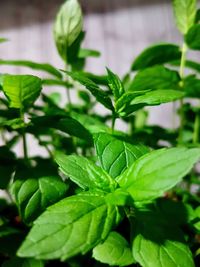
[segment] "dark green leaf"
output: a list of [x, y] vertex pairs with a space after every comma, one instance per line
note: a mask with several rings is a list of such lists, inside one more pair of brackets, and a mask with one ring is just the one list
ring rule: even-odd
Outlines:
[[200, 50], [200, 24], [196, 24], [192, 26], [185, 37], [185, 40], [190, 49], [196, 50]]
[[114, 189], [116, 185], [113, 179], [102, 169], [91, 161], [84, 157], [74, 155], [66, 156], [62, 154], [58, 153], [55, 158], [56, 161], [59, 166], [61, 171], [66, 175], [69, 176], [70, 179], [81, 187], [86, 190], [89, 189], [99, 189], [104, 190], [109, 192], [113, 190], [115, 190]]
[[200, 79], [197, 79], [195, 76], [191, 75], [193, 76], [189, 76], [185, 79], [184, 80], [184, 84], [183, 89], [184, 87], [184, 91], [186, 94], [186, 96], [194, 98], [200, 98]]
[[111, 230], [118, 220], [118, 211], [116, 207], [111, 205], [107, 205], [104, 199], [104, 197], [97, 194], [88, 193], [74, 196], [67, 198], [48, 208], [35, 222], [33, 227], [20, 248], [17, 254], [21, 257], [33, 257], [37, 259], [54, 259], [61, 258], [61, 260], [65, 260], [79, 253], [85, 254], [86, 252], [90, 250], [102, 241], [105, 240]]
[[122, 82], [119, 77], [110, 70], [107, 67], [108, 79], [108, 84], [113, 93], [115, 101], [117, 101], [125, 92], [124, 87], [122, 83]]
[[108, 94], [104, 91], [97, 85], [85, 75], [82, 73], [78, 73], [67, 72], [68, 75], [73, 79], [77, 81], [87, 88], [91, 93], [97, 100], [98, 101], [107, 108], [111, 110], [114, 110], [111, 99], [109, 98]]
[[175, 71], [173, 71], [162, 66], [155, 66], [139, 71], [136, 75], [129, 87], [129, 90], [134, 91], [148, 90], [161, 89], [175, 89], [178, 87], [178, 83], [180, 80], [179, 74]]
[[68, 47], [70, 47], [75, 41], [79, 35], [81, 33], [83, 24], [82, 17], [82, 13], [81, 8], [77, 0], [67, 0], [61, 7], [57, 15], [54, 26], [54, 37], [57, 48], [58, 51], [60, 55], [66, 62], [67, 58], [67, 53]]
[[12, 108], [17, 108], [21, 109], [30, 107], [33, 104], [40, 94], [42, 88], [41, 85], [41, 79], [35, 76], [29, 75], [11, 75], [5, 74], [7, 75], [3, 75], [3, 79], [2, 84], [3, 90], [9, 101], [9, 106]]
[[108, 134], [104, 133], [100, 133], [94, 136], [96, 152], [99, 158], [102, 168], [108, 172], [111, 177], [115, 178], [125, 171], [127, 168], [131, 166], [134, 161], [149, 151], [150, 150], [146, 147], [140, 144], [134, 145], [118, 139]]
[[57, 176], [47, 176], [36, 178], [32, 178], [30, 172], [27, 176], [28, 179], [18, 179], [20, 178], [15, 179], [11, 187], [11, 193], [18, 207], [21, 216], [23, 220], [27, 223], [29, 223], [37, 217], [45, 208], [61, 199], [65, 194], [67, 190], [67, 185]]
[[176, 60], [181, 58], [181, 52], [179, 47], [175, 45], [171, 44], [159, 44], [150, 47], [144, 50], [134, 61], [131, 68], [133, 71], [136, 70], [142, 69], [156, 65], [161, 64], [167, 63], [171, 61]]
[[128, 266], [135, 262], [134, 261], [131, 251], [130, 246], [124, 237], [119, 234], [119, 233], [115, 232], [111, 232], [103, 243], [96, 246], [93, 250], [93, 257], [97, 260], [110, 266]]
[[139, 109], [145, 106], [150, 106], [159, 105], [163, 103], [167, 103], [170, 102], [183, 98], [184, 94], [185, 93], [177, 90], [166, 90], [162, 89], [164, 90], [160, 90], [146, 91], [148, 90], [142, 91], [138, 91], [128, 92], [123, 95], [117, 102], [115, 108], [116, 108], [116, 112], [121, 116], [126, 116]]
[[62, 78], [62, 74], [54, 67], [51, 65], [47, 63], [39, 63], [27, 60], [6, 60], [0, 59], [0, 65], [11, 65], [24, 67], [28, 67], [32, 69], [37, 70], [44, 71], [58, 78]]
[[163, 193], [176, 185], [192, 168], [195, 163], [199, 160], [200, 156], [200, 149], [196, 148], [192, 149], [182, 148], [171, 148], [169, 149], [161, 149], [153, 151], [147, 154], [140, 158], [136, 161], [117, 179], [120, 185], [128, 191], [131, 195], [135, 201], [148, 201], [163, 195]]
[[196, 0], [173, 0], [173, 4], [174, 12], [176, 20], [176, 23], [179, 30], [182, 34], [186, 34], [193, 24], [194, 24], [196, 15]]
[[16, 257], [14, 258], [13, 258], [4, 262], [2, 266], [3, 267], [44, 267], [44, 263], [41, 261], [33, 259], [21, 259]]
[[43, 85], [52, 86], [62, 86], [66, 88], [71, 88], [72, 86], [71, 84], [66, 81], [51, 79], [43, 79], [42, 82]]

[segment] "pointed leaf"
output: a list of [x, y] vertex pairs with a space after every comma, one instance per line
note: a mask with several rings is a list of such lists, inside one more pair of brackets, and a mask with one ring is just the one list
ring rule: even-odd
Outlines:
[[194, 24], [196, 25], [192, 26], [185, 37], [185, 40], [190, 49], [196, 50], [200, 50], [200, 41], [199, 43], [200, 35], [200, 24]]
[[135, 201], [146, 201], [151, 200], [158, 197], [181, 181], [184, 176], [191, 170], [193, 166], [200, 158], [200, 149], [194, 148], [195, 149], [179, 148], [172, 148], [168, 149], [161, 149], [153, 151], [145, 155], [132, 164], [132, 166], [125, 172], [117, 179], [121, 187], [125, 188], [131, 195]]
[[104, 190], [109, 192], [113, 190], [115, 187], [115, 183], [113, 179], [102, 169], [91, 161], [84, 157], [74, 155], [66, 156], [60, 153], [56, 154], [55, 159], [60, 168], [61, 171], [66, 175], [74, 182], [84, 189], [99, 189]]
[[124, 237], [119, 234], [119, 233], [115, 232], [111, 232], [108, 236], [106, 240], [98, 245], [93, 249], [93, 256], [96, 260], [109, 265], [110, 266], [128, 266], [135, 262], [134, 261], [131, 251], [130, 246]]
[[108, 84], [113, 93], [115, 101], [123, 95], [125, 91], [122, 82], [119, 77], [110, 70], [107, 67], [108, 79]]
[[20, 248], [17, 254], [21, 257], [33, 257], [37, 259], [56, 259], [61, 258], [61, 260], [65, 260], [75, 255], [80, 253], [84, 254], [90, 250], [106, 238], [116, 223], [118, 216], [118, 211], [116, 207], [106, 204], [104, 197], [97, 194], [88, 193], [74, 196], [67, 198], [48, 208], [35, 222], [33, 227]]
[[127, 168], [131, 166], [134, 161], [149, 151], [150, 150], [146, 147], [140, 144], [134, 145], [118, 139], [108, 134], [104, 133], [98, 133], [100, 134], [96, 134], [94, 140], [95, 140], [95, 144], [96, 152], [99, 158], [102, 168], [108, 172], [111, 177], [115, 178], [125, 171]]

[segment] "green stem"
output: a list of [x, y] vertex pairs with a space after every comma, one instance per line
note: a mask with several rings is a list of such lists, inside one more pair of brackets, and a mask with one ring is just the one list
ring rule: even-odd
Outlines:
[[113, 114], [112, 119], [112, 125], [111, 127], [112, 131], [112, 135], [114, 133], [115, 127], [116, 118], [115, 114]]
[[[72, 107], [72, 103], [70, 94], [70, 90], [68, 86], [66, 85], [67, 94], [67, 98], [69, 107], [69, 113], [71, 113]], [[66, 68], [65, 66], [66, 71], [69, 71], [70, 69], [69, 65], [66, 64]], [[67, 81], [65, 82], [69, 82], [69, 79], [67, 75], [65, 80]]]
[[[28, 160], [28, 153], [27, 142], [26, 138], [25, 127], [23, 127], [22, 132], [22, 138], [23, 146], [24, 158], [27, 162]], [[25, 123], [24, 114], [22, 110], [20, 110], [20, 116], [23, 122]]]
[[194, 129], [193, 136], [193, 143], [195, 144], [199, 142], [199, 138], [200, 132], [199, 133], [200, 129], [200, 115], [198, 111], [197, 112], [197, 113], [195, 117]]
[[[181, 83], [180, 85], [183, 89], [184, 70], [186, 61], [187, 45], [184, 43], [183, 42], [182, 48], [182, 52], [180, 66], [179, 75], [180, 73]], [[185, 116], [183, 108], [184, 102], [184, 101], [182, 98], [180, 101], [180, 111], [181, 109], [180, 118], [180, 124], [179, 133], [179, 137], [178, 139], [179, 143], [182, 143], [183, 139], [183, 133], [185, 121]]]

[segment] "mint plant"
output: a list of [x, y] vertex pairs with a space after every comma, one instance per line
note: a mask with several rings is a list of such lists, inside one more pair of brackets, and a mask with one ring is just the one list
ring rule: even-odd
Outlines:
[[[81, 47], [85, 34], [83, 30], [83, 17], [81, 7], [77, 0], [67, 0], [59, 10], [54, 23], [54, 39], [58, 53], [63, 61], [63, 68], [59, 69], [51, 64], [18, 59], [14, 60], [0, 59], [0, 65], [11, 65], [27, 67], [45, 73], [39, 77], [30, 74], [16, 75], [4, 73], [2, 68], [0, 76], [0, 121], [2, 145], [0, 147], [0, 188], [5, 196], [0, 198], [0, 260], [3, 267], [83, 266], [95, 266], [189, 267], [200, 266], [200, 176], [198, 165], [200, 158], [200, 82], [199, 78], [200, 64], [187, 57], [187, 50], [200, 50], [199, 40], [200, 32], [200, 13], [195, 0], [173, 0], [173, 6], [177, 27], [183, 37], [183, 45], [164, 43], [154, 44], [143, 51], [133, 62], [128, 72], [121, 78], [107, 67], [103, 76], [85, 71], [85, 63], [88, 57], [101, 56], [98, 51]], [[179, 127], [169, 128], [147, 124], [149, 110], [145, 107], [159, 105], [175, 101], [179, 103], [178, 109], [174, 109], [174, 116], [179, 116]], [[27, 140], [28, 135], [47, 153], [31, 156], [29, 149], [31, 145]], [[117, 129], [116, 120], [123, 122], [128, 130], [123, 132]], [[96, 105], [101, 105], [106, 115], [96, 114]], [[15, 152], [15, 146], [22, 144], [23, 156]], [[71, 90], [77, 91], [78, 104], [71, 97]], [[55, 91], [50, 94], [43, 89], [48, 86], [55, 87]], [[62, 106], [61, 99], [65, 93], [68, 101]], [[0, 38], [1, 45], [6, 45], [6, 38]], [[193, 105], [191, 99], [196, 99]]]

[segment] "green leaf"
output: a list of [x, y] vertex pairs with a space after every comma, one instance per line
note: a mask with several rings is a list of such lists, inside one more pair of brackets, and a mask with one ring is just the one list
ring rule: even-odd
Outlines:
[[2, 266], [3, 267], [44, 267], [44, 263], [41, 261], [33, 259], [21, 259], [16, 257], [14, 258], [13, 258], [4, 262]]
[[185, 37], [185, 40], [189, 48], [195, 50], [200, 50], [200, 41], [199, 43], [200, 35], [200, 24], [195, 24], [197, 25], [193, 25], [190, 29]]
[[78, 37], [82, 30], [83, 24], [82, 13], [81, 8], [77, 0], [67, 0], [61, 7], [57, 15], [54, 26], [54, 38], [57, 48], [58, 51], [60, 55], [64, 60], [65, 62], [67, 59], [67, 51], [69, 47], [73, 44]]
[[134, 78], [130, 85], [128, 90], [131, 91], [136, 91], [147, 90], [152, 89], [150, 90], [161, 89], [175, 89], [178, 87], [178, 83], [180, 80], [179, 74], [175, 71], [169, 69], [162, 66], [154, 66], [149, 68], [139, 71]]
[[95, 57], [98, 57], [102, 54], [98, 51], [89, 49], [80, 49], [78, 55], [79, 58]]
[[161, 149], [153, 151], [147, 154], [135, 161], [130, 168], [120, 176], [119, 176], [117, 180], [121, 187], [125, 188], [131, 195], [135, 201], [148, 201], [163, 195], [164, 192], [174, 187], [177, 183], [181, 181], [184, 176], [190, 171], [195, 163], [199, 160], [200, 156], [200, 149], [196, 148], [192, 149], [182, 148], [172, 148], [168, 149]]
[[183, 234], [178, 227], [165, 224], [163, 225], [158, 222], [152, 223], [148, 221], [139, 221], [136, 226], [134, 225], [135, 236], [133, 240], [132, 247], [133, 256], [138, 263], [143, 267], [175, 267], [179, 266], [184, 267], [193, 267], [195, 266], [192, 258], [192, 254], [185, 242]]
[[27, 60], [6, 60], [0, 59], [0, 65], [12, 65], [16, 66], [27, 67], [36, 70], [44, 71], [56, 77], [57, 78], [62, 78], [62, 74], [54, 67], [51, 65], [47, 63], [39, 63]]
[[131, 91], [124, 94], [117, 102], [115, 108], [116, 108], [116, 112], [121, 116], [126, 116], [139, 109], [140, 109], [145, 106], [150, 106], [159, 105], [163, 103], [167, 103], [170, 102], [183, 98], [184, 94], [185, 93], [177, 90], [169, 90], [161, 89], [163, 90], [143, 91], [135, 91], [131, 92]]
[[107, 67], [108, 79], [108, 84], [113, 93], [115, 101], [122, 96], [125, 92], [124, 87], [122, 83], [122, 82], [119, 77], [110, 70]]
[[106, 238], [116, 223], [119, 215], [116, 207], [111, 205], [107, 205], [104, 199], [104, 197], [97, 194], [88, 193], [74, 196], [67, 198], [48, 208], [34, 223], [34, 225], [18, 252], [19, 257], [33, 257], [37, 259], [56, 259], [61, 258], [61, 260], [65, 260], [75, 255], [80, 253], [84, 254], [90, 250]]
[[43, 85], [52, 86], [60, 86], [64, 87], [68, 89], [72, 87], [72, 85], [66, 81], [61, 80], [49, 79], [43, 79], [42, 82]]
[[135, 262], [134, 261], [130, 247], [130, 246], [124, 237], [119, 234], [119, 233], [115, 232], [111, 232], [103, 243], [96, 246], [93, 250], [93, 256], [96, 260], [109, 265], [110, 266], [126, 266], [130, 265]]
[[2, 225], [1, 227], [0, 225], [0, 251], [1, 255], [8, 255], [10, 256], [15, 255], [16, 251], [21, 243], [24, 237], [24, 236], [23, 232], [11, 227]]
[[[199, 72], [200, 72], [200, 64], [196, 62], [190, 60], [186, 60], [185, 65], [186, 67], [196, 71]], [[180, 66], [180, 60], [177, 60], [170, 62], [170, 64], [176, 66]]]
[[11, 193], [18, 207], [20, 215], [25, 222], [29, 223], [35, 219], [43, 211], [50, 205], [56, 202], [65, 196], [67, 189], [67, 185], [57, 176], [47, 176], [36, 178], [32, 178], [30, 172], [27, 179], [18, 179], [20, 178], [15, 179], [11, 187]]
[[146, 147], [140, 144], [134, 144], [134, 145], [118, 139], [108, 134], [104, 133], [100, 133], [95, 135], [94, 140], [96, 152], [100, 161], [102, 168], [108, 172], [111, 177], [115, 178], [124, 172], [127, 168], [131, 166], [134, 161], [149, 151], [150, 150]]
[[193, 25], [195, 21], [196, 13], [196, 0], [173, 0], [173, 4], [174, 12], [176, 20], [177, 27], [182, 34], [186, 34], [188, 31]]
[[183, 84], [184, 92], [185, 92], [187, 97], [198, 98], [200, 98], [200, 79], [198, 79], [193, 75], [191, 76], [189, 76], [184, 79], [184, 86]]
[[171, 44], [159, 44], [150, 47], [144, 50], [134, 61], [131, 68], [133, 71], [137, 70], [142, 69], [156, 65], [161, 64], [167, 63], [171, 61], [176, 60], [181, 58], [181, 52], [179, 47], [175, 45]]
[[9, 104], [10, 108], [17, 108], [22, 109], [30, 107], [33, 104], [40, 94], [42, 88], [41, 85], [41, 79], [35, 76], [29, 75], [13, 75], [5, 74], [7, 75], [3, 75], [2, 82], [2, 84], [3, 90], [9, 101]]
[[97, 85], [85, 75], [83, 73], [75, 72], [74, 73], [70, 72], [66, 72], [71, 78], [77, 81], [87, 88], [96, 99], [99, 102], [107, 108], [111, 110], [114, 110], [111, 99], [110, 98], [106, 92], [104, 91]]
[[0, 43], [7, 42], [9, 40], [5, 38], [0, 38]]
[[71, 180], [77, 184], [82, 188], [86, 190], [89, 189], [99, 189], [104, 190], [109, 192], [114, 190], [116, 185], [113, 179], [102, 169], [91, 161], [84, 157], [74, 155], [66, 156], [60, 153], [56, 154], [55, 159], [60, 168], [60, 169], [65, 175], [69, 176]]

